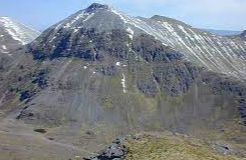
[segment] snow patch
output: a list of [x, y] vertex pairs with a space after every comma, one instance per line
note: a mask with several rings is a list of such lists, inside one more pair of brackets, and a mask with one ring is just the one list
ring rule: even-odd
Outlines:
[[172, 28], [172, 26], [167, 22], [163, 22], [163, 27], [165, 27], [168, 31], [172, 33], [176, 31]]
[[80, 20], [80, 19], [84, 19], [83, 22], [86, 22], [87, 21], [94, 16], [94, 13], [88, 14], [90, 13], [86, 13], [85, 11], [82, 11], [81, 13], [76, 16], [71, 21], [70, 18], [64, 27], [65, 28], [69, 28], [73, 26], [73, 24]]
[[2, 48], [5, 50], [7, 50], [7, 47], [4, 45], [2, 45]]
[[126, 78], [125, 74], [122, 74], [121, 85], [122, 83], [123, 93], [127, 93], [126, 87], [127, 89], [126, 84]]
[[77, 28], [76, 28], [74, 29], [74, 33], [76, 33], [80, 30]]
[[121, 66], [121, 63], [120, 62], [116, 62], [116, 66]]
[[53, 37], [52, 38], [49, 42], [50, 42], [50, 43], [54, 41], [57, 37], [55, 36]]
[[94, 15], [94, 13], [91, 13], [91, 14], [87, 16], [85, 20], [82, 21], [85, 22], [92, 18]]
[[[10, 52], [7, 51], [2, 51], [2, 53], [7, 54]], [[9, 54], [9, 55], [10, 55], [11, 54]]]
[[129, 34], [130, 39], [133, 39], [134, 32], [129, 26], [126, 30]]

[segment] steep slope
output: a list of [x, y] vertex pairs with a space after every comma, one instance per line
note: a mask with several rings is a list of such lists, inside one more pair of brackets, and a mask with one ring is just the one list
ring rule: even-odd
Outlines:
[[60, 40], [64, 33], [70, 32], [71, 36], [66, 38], [72, 42], [71, 38], [82, 28], [87, 29], [94, 29], [98, 32], [108, 31], [115, 29], [125, 30], [132, 36], [136, 36], [143, 33], [148, 34], [153, 36], [164, 44], [170, 46], [183, 53], [188, 60], [215, 72], [222, 73], [242, 79], [245, 79], [245, 69], [246, 71], [245, 57], [246, 45], [244, 41], [230, 39], [230, 38], [218, 36], [192, 27], [182, 22], [161, 16], [154, 16], [149, 19], [138, 17], [138, 18], [129, 16], [121, 13], [107, 6], [98, 4], [94, 4], [88, 8], [80, 11], [61, 22], [48, 29], [36, 42], [38, 44], [42, 43], [45, 46], [39, 46], [42, 47], [48, 48], [47, 51], [51, 52], [55, 51], [57, 52], [55, 43]]
[[[157, 33], [153, 33], [133, 26], [133, 21], [126, 23], [118, 12], [104, 5], [93, 4], [86, 9], [75, 14], [47, 30], [33, 42], [28, 45], [23, 49], [17, 50], [13, 53], [18, 56], [10, 68], [6, 68], [6, 72], [0, 75], [1, 84], [0, 89], [0, 116], [1, 120], [0, 127], [0, 141], [4, 142], [0, 147], [0, 151], [5, 155], [19, 156], [23, 159], [29, 156], [22, 150], [29, 147], [29, 142], [47, 146], [51, 144], [60, 154], [69, 146], [74, 153], [83, 150], [82, 157], [98, 150], [118, 136], [134, 132], [149, 131], [160, 131], [167, 130], [184, 133], [203, 138], [213, 133], [218, 136], [210, 135], [214, 138], [232, 142], [240, 141], [239, 148], [246, 143], [245, 135], [246, 115], [246, 85], [244, 81], [240, 81], [227, 75], [217, 73], [201, 67], [189, 59], [185, 49], [180, 44], [178, 49], [165, 45], [161, 38], [157, 39]], [[36, 159], [54, 159], [55, 155], [47, 150], [42, 151], [47, 154], [34, 155]], [[142, 23], [141, 27], [147, 27], [147, 21], [156, 23], [158, 17], [146, 20], [133, 19]], [[172, 35], [169, 42], [179, 45], [174, 39], [178, 36]], [[32, 149], [40, 152], [40, 145], [33, 145]], [[65, 152], [63, 160], [72, 154]], [[176, 25], [186, 25], [181, 22], [175, 21]], [[30, 140], [27, 143], [19, 137]], [[169, 23], [174, 20], [168, 19]], [[15, 152], [10, 154], [14, 148]]]
[[1, 77], [6, 76], [5, 71], [6, 71], [10, 68], [15, 68], [16, 64], [16, 60], [17, 62], [18, 60], [19, 55], [12, 55], [12, 52], [22, 47], [26, 44], [29, 43], [35, 39], [39, 34], [40, 36], [40, 32], [34, 30], [29, 28], [22, 24], [17, 22], [11, 18], [7, 17], [0, 17], [0, 73]]
[[[228, 38], [214, 35], [204, 31], [197, 29], [193, 28], [190, 26], [175, 20], [160, 16], [154, 16], [150, 19], [140, 19], [148, 25], [143, 28], [148, 33], [153, 35], [165, 44], [170, 46], [184, 53], [188, 60], [193, 62], [198, 65], [203, 66], [210, 70], [215, 72], [222, 73], [236, 77], [245, 79], [245, 42], [241, 41], [234, 41]], [[145, 26], [143, 23], [139, 26]]]
[[0, 17], [0, 45], [1, 43], [0, 49], [0, 53], [5, 53], [7, 54], [13, 50], [34, 40], [40, 34], [39, 32], [29, 28], [22, 24], [17, 22], [11, 18], [7, 17]]

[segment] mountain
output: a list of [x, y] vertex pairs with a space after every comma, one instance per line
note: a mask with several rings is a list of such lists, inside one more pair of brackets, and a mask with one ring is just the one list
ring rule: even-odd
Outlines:
[[[172, 132], [192, 136], [203, 139], [207, 142], [222, 141], [222, 145], [218, 145], [220, 149], [235, 150], [236, 156], [245, 157], [246, 102], [245, 65], [245, 45], [244, 41], [217, 36], [194, 28], [180, 21], [160, 16], [154, 16], [150, 19], [125, 15], [107, 6], [95, 3], [83, 10], [79, 11], [62, 21], [50, 27], [32, 42], [21, 48], [12, 52], [15, 58], [0, 74], [0, 152], [3, 159], [60, 159], [64, 160], [85, 157], [102, 149], [109, 143], [118, 137], [122, 137], [139, 132], [162, 132], [168, 130]], [[198, 146], [191, 141], [188, 146]], [[231, 145], [227, 149], [225, 144]]]
[[[55, 51], [60, 50], [55, 47], [54, 43], [61, 40], [61, 37], [65, 38], [63, 34], [67, 33], [67, 42], [73, 38], [73, 35], [78, 35], [77, 33], [81, 28], [88, 29], [94, 28], [98, 32], [106, 32], [113, 29], [118, 29], [127, 31], [131, 35], [147, 34], [152, 36], [166, 45], [176, 49], [178, 51], [182, 52], [186, 58], [190, 61], [206, 68], [212, 71], [225, 74], [242, 79], [246, 79], [245, 71], [246, 67], [245, 60], [245, 42], [235, 40], [225, 37], [217, 36], [208, 32], [194, 28], [182, 22], [172, 19], [160, 16], [154, 16], [150, 19], [138, 17], [137, 18], [126, 15], [106, 6], [96, 6], [96, 5], [84, 10], [82, 10], [69, 17], [63, 21], [46, 30], [42, 36], [36, 41], [39, 45], [41, 40], [46, 40], [41, 47], [47, 48], [46, 52], [51, 52], [51, 54]], [[42, 53], [37, 55], [42, 55]]]
[[0, 44], [1, 42], [0, 52], [8, 54], [12, 50], [16, 49], [21, 46], [31, 42], [32, 41], [36, 38], [37, 38], [40, 33], [18, 22], [17, 22], [11, 18], [7, 17], [0, 17]]
[[224, 30], [209, 29], [204, 29], [202, 30], [207, 31], [213, 34], [215, 34], [219, 36], [231, 36], [240, 34], [242, 32], [238, 31]]

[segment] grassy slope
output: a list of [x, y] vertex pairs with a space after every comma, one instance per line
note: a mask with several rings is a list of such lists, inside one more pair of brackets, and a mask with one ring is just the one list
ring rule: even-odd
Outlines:
[[140, 160], [138, 159], [145, 160], [241, 160], [246, 159], [235, 155], [224, 155], [216, 152], [207, 142], [200, 140], [179, 135], [175, 135], [167, 133], [163, 134], [158, 134], [143, 134], [134, 139], [131, 139], [126, 142], [125, 145], [128, 151], [128, 153], [125, 158], [125, 160]]

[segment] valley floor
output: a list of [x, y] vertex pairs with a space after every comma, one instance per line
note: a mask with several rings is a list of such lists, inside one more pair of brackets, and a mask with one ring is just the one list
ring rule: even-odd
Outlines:
[[85, 156], [92, 153], [92, 151], [88, 151], [76, 146], [70, 145], [72, 144], [61, 143], [51, 138], [47, 138], [44, 134], [34, 132], [32, 127], [28, 127], [28, 126], [20, 122], [16, 122], [15, 120], [6, 120], [0, 123], [0, 160], [57, 160], [63, 160], [74, 159], [79, 156]]
[[[184, 135], [167, 132], [163, 133], [151, 132], [141, 132], [143, 133], [127, 137], [122, 144], [126, 151], [123, 159], [130, 160], [179, 160], [241, 160], [246, 159], [245, 149], [246, 147], [243, 143], [240, 150], [234, 148], [236, 147], [230, 144], [225, 144], [221, 142], [210, 142], [189, 137]], [[78, 145], [74, 145], [65, 140], [66, 138], [62, 139], [62, 133], [56, 133], [59, 138], [54, 140], [49, 133], [44, 133], [34, 132], [33, 126], [25, 124], [23, 122], [13, 119], [5, 118], [0, 124], [0, 160], [67, 160], [79, 160], [92, 155], [97, 155], [97, 152], [104, 149], [107, 144], [99, 142], [93, 145], [85, 146], [81, 143], [81, 147]], [[91, 138], [91, 141], [98, 141], [95, 139]]]

